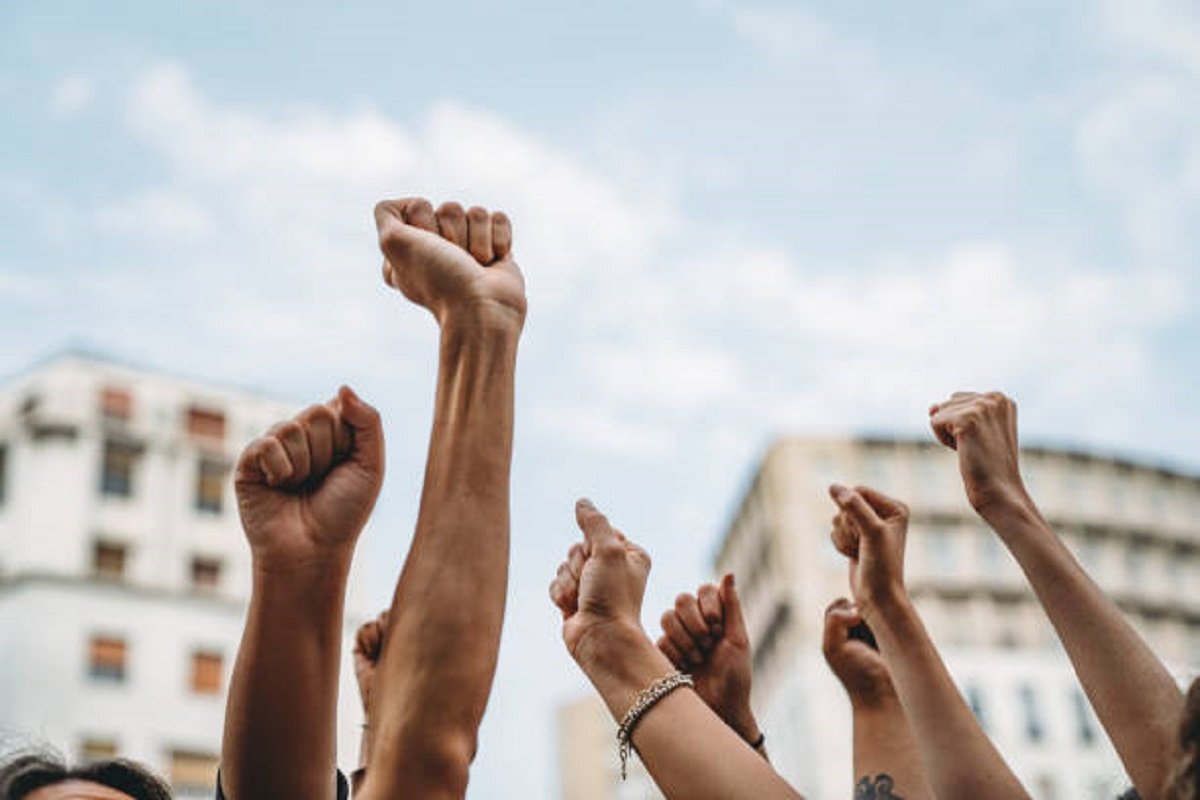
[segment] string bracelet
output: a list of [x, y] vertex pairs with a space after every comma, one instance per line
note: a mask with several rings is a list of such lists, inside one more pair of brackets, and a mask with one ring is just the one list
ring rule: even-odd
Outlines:
[[617, 734], [618, 749], [621, 767], [621, 779], [626, 780], [628, 758], [632, 748], [632, 732], [645, 713], [661, 699], [676, 689], [684, 686], [695, 687], [692, 676], [677, 671], [658, 680], [640, 692], [634, 704], [625, 714], [620, 722]]

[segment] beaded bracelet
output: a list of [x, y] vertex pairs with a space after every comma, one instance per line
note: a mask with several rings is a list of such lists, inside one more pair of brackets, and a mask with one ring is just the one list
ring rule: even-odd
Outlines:
[[658, 680], [640, 693], [634, 704], [625, 714], [621, 720], [617, 734], [618, 747], [621, 766], [621, 779], [626, 780], [627, 762], [632, 746], [631, 739], [633, 731], [643, 715], [656, 703], [668, 694], [682, 686], [695, 686], [691, 675], [675, 672]]

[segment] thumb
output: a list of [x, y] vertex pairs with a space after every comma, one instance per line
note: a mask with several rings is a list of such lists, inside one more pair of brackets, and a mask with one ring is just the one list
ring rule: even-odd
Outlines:
[[577, 523], [584, 535], [585, 540], [592, 555], [596, 554], [599, 549], [605, 546], [620, 545], [620, 540], [605, 515], [587, 498], [582, 498], [577, 501], [575, 509]]
[[382, 473], [384, 464], [384, 445], [381, 419], [378, 411], [364, 401], [349, 386], [342, 386], [338, 393], [337, 400], [343, 421], [353, 430], [354, 440], [351, 458], [367, 469]]
[[739, 595], [735, 583], [734, 573], [728, 573], [723, 577], [719, 592], [723, 609], [723, 616], [724, 636], [739, 641], [748, 643], [749, 640]]

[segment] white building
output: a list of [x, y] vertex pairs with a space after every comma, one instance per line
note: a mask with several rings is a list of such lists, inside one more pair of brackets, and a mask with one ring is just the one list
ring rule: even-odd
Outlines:
[[[906, 579], [921, 614], [963, 692], [987, 731], [1033, 796], [1045, 800], [1110, 800], [1129, 785], [1117, 758], [1083, 696], [1065, 654], [1020, 571], [998, 538], [981, 522], [966, 503], [955, 455], [932, 441], [881, 439], [835, 440], [785, 439], [770, 448], [740, 503], [716, 556], [716, 572], [736, 572], [755, 652], [754, 704], [775, 766], [807, 797], [818, 800], [848, 797], [852, 786], [850, 713], [844, 692], [823, 661], [820, 650], [824, 608], [836, 597], [848, 595], [847, 564], [829, 542], [830, 520], [835, 510], [825, 491], [830, 483], [867, 484], [906, 500], [913, 510], [906, 557]], [[1027, 482], [1044, 513], [1095, 578], [1183, 681], [1200, 667], [1200, 478], [1159, 467], [1071, 451], [1035, 448], [1021, 455]], [[565, 798], [658, 797], [657, 793], [639, 786], [634, 794], [619, 793], [614, 780], [603, 790], [574, 788], [587, 769], [563, 767]], [[569, 758], [611, 760], [611, 742], [602, 752]], [[563, 715], [564, 739], [568, 722], [582, 714]]]
[[[290, 405], [255, 394], [165, 376], [86, 355], [68, 354], [51, 360], [0, 386], [0, 652], [0, 744], [6, 750], [47, 744], [78, 760], [120, 755], [146, 763], [171, 780], [179, 797], [211, 797], [223, 721], [225, 689], [239, 642], [250, 585], [250, 558], [234, 506], [230, 470], [244, 444], [296, 410]], [[343, 762], [353, 761], [358, 716], [351, 674], [345, 664], [339, 737]]]

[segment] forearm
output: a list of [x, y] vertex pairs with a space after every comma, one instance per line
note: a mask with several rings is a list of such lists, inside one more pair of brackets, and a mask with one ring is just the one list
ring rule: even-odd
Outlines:
[[875, 635], [881, 652], [890, 669], [897, 693], [914, 735], [929, 784], [938, 797], [996, 798], [1005, 800], [1029, 797], [1001, 756], [981, 729], [957, 689], [910, 600], [903, 596], [882, 604], [867, 621]]
[[[434, 763], [451, 747], [454, 759], [470, 761], [495, 670], [506, 596], [509, 547], [509, 475], [512, 447], [514, 375], [518, 333], [508, 328], [457, 324], [450, 319], [443, 326], [433, 429], [416, 532], [393, 599], [388, 632], [377, 672], [371, 719], [375, 727], [372, 777], [386, 770], [399, 781], [401, 775], [393, 770], [423, 769], [417, 754], [429, 749]], [[408, 787], [424, 785], [427, 776], [409, 774]]]
[[[691, 690], [685, 687], [671, 692], [647, 711], [634, 729], [632, 740], [639, 756], [660, 789], [667, 798], [796, 798], [800, 796]], [[625, 636], [625, 645], [608, 651], [606, 656], [581, 660], [585, 671], [615, 719], [619, 720], [636, 701], [640, 692], [675, 670], [669, 660], [642, 634]]]
[[[898, 697], [891, 695], [869, 704], [855, 703], [853, 709], [853, 771], [856, 789], [866, 781], [866, 785], [879, 788], [886, 783], [892, 787], [892, 793], [907, 800], [926, 800], [934, 797], [925, 775], [917, 743]], [[884, 796], [878, 792], [874, 795], [863, 793], [865, 797]]]
[[1030, 501], [991, 511], [984, 517], [1005, 542], [1023, 570], [1061, 640], [1082, 685], [1141, 796], [1149, 800], [1160, 796], [1178, 756], [1177, 732], [1184, 696], [1169, 672], [1116, 607], [1088, 575]]
[[344, 595], [349, 565], [349, 552], [320, 566], [309, 576], [299, 571], [265, 573], [256, 566], [247, 621], [229, 689], [222, 749], [222, 785], [228, 800], [260, 800], [332, 797], [336, 771], [336, 706]]

